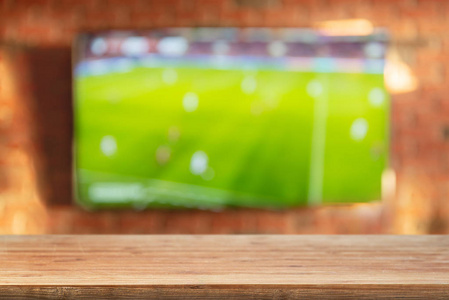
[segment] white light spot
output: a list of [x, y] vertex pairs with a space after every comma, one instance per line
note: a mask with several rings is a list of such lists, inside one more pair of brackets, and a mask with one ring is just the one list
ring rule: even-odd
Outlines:
[[271, 42], [268, 46], [268, 51], [271, 56], [278, 57], [283, 56], [285, 55], [287, 51], [287, 47], [283, 42], [279, 41], [273, 41], [275, 42]]
[[171, 156], [171, 148], [165, 145], [162, 145], [158, 147], [156, 151], [156, 161], [157, 161], [159, 165], [164, 165], [170, 160]]
[[365, 55], [371, 58], [380, 58], [384, 55], [385, 49], [385, 48], [382, 44], [373, 42], [372, 43], [368, 43], [364, 48]]
[[101, 150], [105, 156], [111, 156], [115, 154], [117, 150], [117, 144], [115, 139], [113, 136], [107, 135], [102, 138], [100, 145]]
[[162, 54], [170, 56], [180, 56], [184, 54], [185, 54], [189, 47], [188, 43], [186, 39], [182, 37], [165, 37], [160, 40], [157, 46], [158, 51]]
[[204, 180], [208, 181], [212, 180], [215, 176], [215, 172], [211, 167], [207, 167], [207, 168], [204, 173], [201, 174], [201, 176]]
[[381, 106], [384, 102], [385, 98], [385, 94], [383, 90], [382, 89], [377, 87], [378, 88], [374, 88], [369, 92], [368, 97], [369, 102], [372, 106], [377, 107]]
[[241, 85], [241, 87], [242, 91], [246, 94], [250, 94], [254, 93], [257, 87], [257, 83], [256, 79], [252, 76], [247, 76], [242, 80]]
[[368, 129], [368, 122], [363, 118], [357, 118], [352, 124], [350, 130], [350, 134], [351, 138], [357, 141], [360, 141], [364, 139], [367, 133]]
[[183, 98], [183, 106], [186, 112], [192, 112], [196, 110], [198, 106], [199, 102], [198, 96], [194, 93], [193, 92], [189, 92], [185, 94]]
[[164, 83], [168, 85], [172, 85], [176, 83], [178, 78], [178, 74], [177, 74], [176, 70], [172, 69], [164, 69], [162, 75], [162, 79]]
[[135, 56], [144, 55], [142, 54], [148, 53], [150, 47], [149, 43], [147, 39], [143, 37], [129, 37], [122, 43], [121, 47], [121, 51], [124, 55], [129, 56]]
[[230, 48], [229, 44], [225, 41], [217, 41], [213, 43], [212, 47], [212, 51], [217, 55], [223, 55], [227, 53], [230, 49]]
[[104, 38], [95, 38], [91, 44], [91, 52], [96, 55], [99, 56], [104, 55], [106, 52], [108, 48], [107, 42], [106, 42]]
[[192, 156], [190, 163], [190, 170], [192, 174], [196, 175], [200, 175], [204, 173], [207, 170], [208, 166], [208, 158], [207, 154], [203, 151], [196, 151]]
[[307, 92], [310, 96], [315, 98], [320, 96], [321, 95], [323, 91], [323, 87], [321, 83], [320, 82], [316, 80], [313, 80], [309, 82], [307, 86]]

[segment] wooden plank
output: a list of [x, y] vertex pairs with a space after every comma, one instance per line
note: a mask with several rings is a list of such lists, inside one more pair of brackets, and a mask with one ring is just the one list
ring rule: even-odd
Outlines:
[[61, 298], [155, 298], [281, 298], [295, 298], [303, 296], [308, 298], [343, 297], [371, 298], [376, 297], [449, 298], [449, 236], [320, 236], [264, 235], [214, 235], [96, 236], [56, 235], [52, 236], [0, 236], [0, 297], [9, 298], [43, 297], [48, 299]]

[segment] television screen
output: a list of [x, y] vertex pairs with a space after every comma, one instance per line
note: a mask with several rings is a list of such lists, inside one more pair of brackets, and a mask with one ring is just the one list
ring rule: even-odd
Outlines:
[[326, 35], [316, 30], [285, 28], [168, 28], [145, 31], [107, 31], [80, 35], [74, 47], [75, 190], [78, 203], [89, 208], [133, 207], [137, 209], [148, 207], [193, 207], [203, 209], [217, 209], [228, 206], [275, 208], [333, 203], [362, 202], [379, 200], [381, 196], [381, 175], [388, 163], [388, 146], [389, 97], [384, 87], [383, 72], [385, 60], [386, 34], [379, 29], [366, 36], [344, 36]]

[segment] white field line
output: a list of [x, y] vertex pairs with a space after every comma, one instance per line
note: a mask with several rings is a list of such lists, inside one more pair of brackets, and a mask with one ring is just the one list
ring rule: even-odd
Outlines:
[[311, 156], [309, 181], [308, 198], [308, 205], [318, 205], [322, 203], [323, 184], [324, 174], [325, 147], [326, 135], [326, 128], [328, 113], [328, 86], [327, 75], [323, 74], [317, 78], [322, 85], [322, 92], [318, 97], [314, 97], [314, 115], [312, 131]]

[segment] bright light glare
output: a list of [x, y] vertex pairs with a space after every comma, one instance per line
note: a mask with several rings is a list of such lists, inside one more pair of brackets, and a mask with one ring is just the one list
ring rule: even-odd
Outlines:
[[410, 92], [416, 90], [418, 86], [418, 82], [415, 76], [409, 66], [404, 63], [396, 52], [392, 52], [388, 55], [384, 76], [385, 80], [385, 84], [389, 92], [394, 94]]
[[208, 166], [208, 158], [207, 154], [203, 151], [196, 151], [192, 156], [190, 164], [190, 170], [192, 174], [196, 175], [200, 175], [204, 173], [207, 170]]

